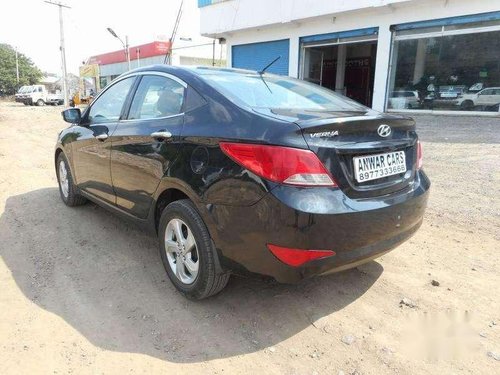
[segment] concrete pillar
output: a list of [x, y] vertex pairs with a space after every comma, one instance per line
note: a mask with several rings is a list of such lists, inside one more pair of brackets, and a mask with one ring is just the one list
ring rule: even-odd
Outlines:
[[231, 68], [232, 66], [232, 44], [230, 44], [227, 40], [226, 43], [226, 67]]
[[339, 44], [337, 47], [337, 57], [336, 78], [335, 91], [341, 94], [345, 94], [344, 90], [345, 82], [346, 56], [347, 57], [347, 44]]
[[299, 58], [300, 46], [299, 37], [290, 37], [289, 42], [289, 76], [297, 78], [299, 78]]
[[389, 28], [389, 24], [379, 25], [379, 31], [377, 47], [376, 65], [375, 69], [374, 86], [372, 108], [379, 111], [384, 111], [386, 95], [388, 89], [387, 85], [392, 36]]
[[416, 55], [415, 60], [415, 64], [412, 83], [415, 84], [419, 82], [424, 75], [425, 67], [425, 62], [427, 47], [427, 39], [419, 39], [418, 41]]

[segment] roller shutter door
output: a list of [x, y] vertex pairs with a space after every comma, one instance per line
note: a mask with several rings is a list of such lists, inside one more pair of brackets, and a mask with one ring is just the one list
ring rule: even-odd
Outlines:
[[289, 39], [284, 40], [273, 41], [232, 46], [232, 67], [237, 68], [253, 70], [257, 71], [262, 69], [280, 55], [282, 57], [272, 65], [267, 71], [273, 73], [283, 75], [288, 75], [289, 71]]

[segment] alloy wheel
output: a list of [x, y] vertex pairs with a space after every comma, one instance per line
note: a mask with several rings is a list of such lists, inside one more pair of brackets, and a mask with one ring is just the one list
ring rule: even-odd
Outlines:
[[188, 225], [182, 220], [176, 218], [171, 220], [167, 225], [165, 233], [165, 249], [168, 262], [172, 271], [181, 282], [188, 285], [193, 283], [197, 277], [199, 269], [199, 256], [196, 241], [192, 232]]
[[68, 174], [65, 162], [62, 159], [59, 164], [59, 182], [63, 196], [67, 199], [69, 192], [69, 185]]

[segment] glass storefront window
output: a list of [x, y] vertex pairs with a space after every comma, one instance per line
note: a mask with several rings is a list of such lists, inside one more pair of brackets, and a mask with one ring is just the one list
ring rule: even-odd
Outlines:
[[496, 31], [469, 33], [465, 34], [436, 36], [413, 39], [401, 38], [394, 41], [390, 82], [387, 104], [389, 109], [419, 109], [479, 111], [498, 112], [500, 103], [500, 30]]

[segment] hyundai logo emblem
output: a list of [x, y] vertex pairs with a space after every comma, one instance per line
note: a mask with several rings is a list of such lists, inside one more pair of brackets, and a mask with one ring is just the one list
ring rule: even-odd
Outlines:
[[390, 126], [385, 124], [383, 124], [379, 126], [377, 130], [378, 134], [382, 137], [387, 137], [391, 134], [392, 130]]

